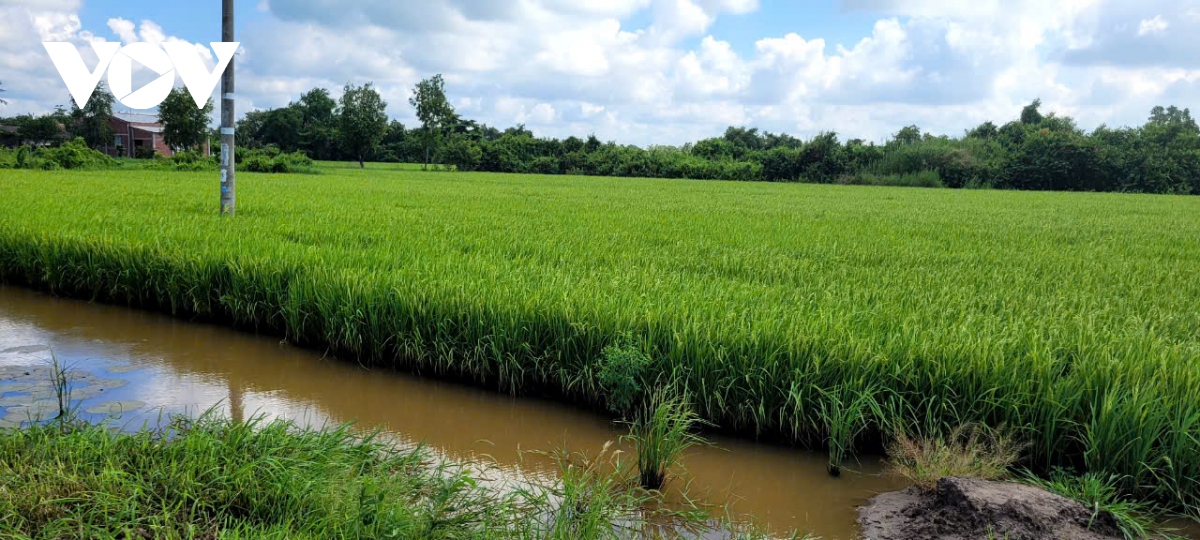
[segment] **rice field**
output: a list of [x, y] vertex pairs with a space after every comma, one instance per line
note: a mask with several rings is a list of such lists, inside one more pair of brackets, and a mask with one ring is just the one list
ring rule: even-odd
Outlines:
[[322, 176], [239, 175], [238, 216], [229, 220], [217, 216], [217, 178], [211, 173], [144, 171], [0, 171], [0, 280], [249, 328], [368, 363], [473, 381], [508, 392], [546, 395], [598, 407], [606, 394], [597, 381], [597, 361], [606, 346], [629, 337], [653, 358], [646, 380], [669, 376], [684, 382], [699, 415], [724, 430], [831, 450], [831, 471], [858, 451], [880, 448], [896, 431], [927, 435], [972, 422], [1004, 427], [1029, 444], [1023, 463], [1042, 472], [1056, 467], [1115, 474], [1126, 491], [1183, 509], [1200, 503], [1200, 222], [1200, 198], [1144, 195], [978, 191], [422, 172], [395, 168], [329, 169]]

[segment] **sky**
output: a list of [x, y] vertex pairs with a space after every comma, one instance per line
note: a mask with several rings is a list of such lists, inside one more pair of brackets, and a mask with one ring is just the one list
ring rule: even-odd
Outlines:
[[[416, 123], [408, 98], [416, 82], [440, 72], [445, 77], [448, 97], [462, 116], [502, 128], [522, 122], [538, 136], [589, 135], [634, 145], [679, 144], [721, 134], [728, 125], [741, 125], [806, 137], [833, 130], [841, 137], [883, 141], [910, 123], [931, 133], [957, 136], [984, 121], [1008, 122], [1032, 99], [1041, 98], [1044, 111], [1073, 116], [1081, 127], [1141, 125], [1154, 105], [1200, 106], [1200, 0], [442, 0], [236, 0], [237, 112], [283, 106], [317, 85], [339, 96], [344, 85], [373, 82], [388, 103], [388, 115], [410, 126]], [[71, 41], [87, 52], [90, 41], [185, 41], [203, 46], [220, 39], [220, 1], [0, 0], [0, 99], [0, 116], [44, 112], [69, 102], [69, 94], [40, 42]]]

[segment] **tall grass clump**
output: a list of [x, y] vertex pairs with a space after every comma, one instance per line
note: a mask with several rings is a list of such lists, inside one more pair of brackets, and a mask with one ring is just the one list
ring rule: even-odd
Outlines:
[[910, 436], [904, 433], [897, 434], [889, 447], [889, 467], [892, 472], [925, 489], [932, 490], [940, 479], [947, 477], [966, 477], [990, 480], [999, 480], [1009, 476], [1011, 468], [1017, 463], [1024, 446], [1002, 430], [994, 430], [978, 426], [960, 426], [941, 436], [925, 438]]
[[[1059, 467], [1116, 476], [1119, 491], [1183, 509], [1200, 506], [1200, 286], [1200, 198], [1124, 194], [875, 189], [841, 186], [437, 173], [374, 168], [312, 176], [261, 175], [239, 187], [238, 218], [220, 220], [214, 199], [215, 178], [208, 172], [0, 170], [0, 281], [250, 329], [357, 361], [589, 405], [608, 403], [610, 388], [634, 380], [630, 396], [674, 376], [699, 417], [734, 433], [830, 450], [836, 467], [856, 451], [884, 449], [894, 433], [945, 433], [960, 425], [1005, 426], [1029, 445], [1023, 462], [1040, 473]], [[609, 348], [623, 335], [635, 336], [641, 355], [628, 374], [610, 369], [609, 387], [597, 382]]]
[[672, 470], [680, 467], [685, 450], [706, 441], [696, 432], [704, 423], [692, 409], [689, 396], [670, 386], [654, 391], [641, 406], [635, 417], [629, 424], [630, 432], [626, 438], [635, 448], [640, 485], [645, 489], [658, 490], [665, 484]]

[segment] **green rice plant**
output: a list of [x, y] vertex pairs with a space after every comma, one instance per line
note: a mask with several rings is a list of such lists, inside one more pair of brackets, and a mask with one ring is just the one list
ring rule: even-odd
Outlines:
[[246, 174], [239, 183], [239, 215], [231, 221], [217, 216], [217, 178], [209, 172], [118, 170], [0, 170], [0, 281], [268, 333], [354, 361], [482, 384], [508, 393], [543, 395], [587, 406], [606, 402], [607, 390], [596, 381], [606, 349], [621, 335], [637, 336], [639, 350], [654, 360], [638, 371], [643, 381], [676, 379], [700, 417], [732, 432], [830, 449], [836, 464], [858, 447], [884, 447], [893, 433], [947, 433], [957, 425], [1008, 426], [1028, 445], [1026, 463], [1042, 473], [1058, 466], [1119, 477], [1122, 491], [1183, 510], [1200, 505], [1200, 302], [1200, 198], [1147, 195], [886, 189], [853, 186], [680, 181], [412, 171], [381, 164], [364, 170], [326, 168], [323, 176]]
[[690, 448], [706, 442], [695, 431], [706, 423], [693, 412], [688, 393], [677, 390], [671, 385], [655, 390], [643, 404], [634, 419], [629, 423], [630, 433], [624, 438], [635, 447], [640, 485], [645, 489], [660, 490], [666, 482], [672, 470], [682, 466], [681, 462], [684, 453]]
[[820, 399], [820, 416], [824, 423], [829, 456], [828, 473], [833, 476], [840, 476], [842, 463], [848, 453], [852, 452], [856, 439], [866, 431], [874, 420], [883, 417], [878, 398], [879, 389], [874, 385], [857, 388], [848, 385], [833, 390], [819, 389]]

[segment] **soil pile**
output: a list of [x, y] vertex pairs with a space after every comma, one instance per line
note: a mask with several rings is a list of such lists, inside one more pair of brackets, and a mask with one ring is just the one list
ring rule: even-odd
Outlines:
[[862, 537], [868, 540], [973, 540], [989, 538], [1016, 540], [1103, 540], [1123, 538], [1112, 516], [1104, 512], [1094, 515], [1092, 510], [1077, 502], [1032, 486], [964, 478], [942, 478], [934, 491], [928, 491], [914, 487], [877, 496], [859, 510], [859, 522], [862, 527]]

